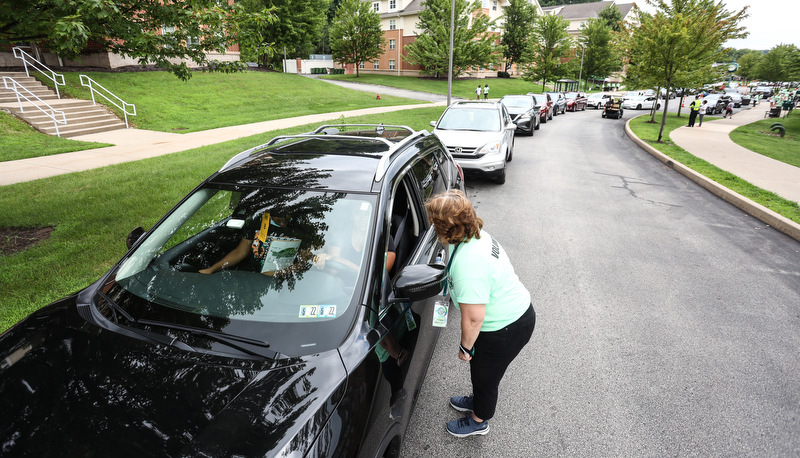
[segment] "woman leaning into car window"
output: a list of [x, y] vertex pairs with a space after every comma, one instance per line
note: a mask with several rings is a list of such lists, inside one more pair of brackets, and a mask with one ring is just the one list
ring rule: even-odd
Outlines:
[[502, 247], [491, 235], [482, 230], [483, 222], [476, 214], [473, 206], [462, 191], [451, 190], [431, 198], [425, 206], [438, 238], [449, 246], [449, 288], [454, 304], [461, 312], [461, 338], [458, 353], [460, 360], [469, 362], [473, 394], [469, 396], [455, 396], [450, 399], [451, 406], [458, 411], [471, 412], [464, 417], [447, 423], [448, 431], [459, 438], [489, 432], [488, 420], [494, 416], [498, 395], [498, 386], [507, 368], [531, 338], [535, 323], [535, 313], [531, 303], [530, 293], [520, 281]]

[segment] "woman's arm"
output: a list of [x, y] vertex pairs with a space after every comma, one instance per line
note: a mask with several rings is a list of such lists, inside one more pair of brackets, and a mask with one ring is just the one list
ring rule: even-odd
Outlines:
[[[485, 315], [485, 304], [459, 304], [461, 311], [461, 345], [467, 349], [472, 349], [480, 331]], [[469, 361], [473, 357], [459, 350], [459, 358], [464, 361]]]
[[237, 247], [230, 252], [219, 261], [210, 267], [199, 271], [200, 273], [211, 274], [230, 266], [234, 266], [243, 260], [247, 255], [253, 240], [242, 239]]

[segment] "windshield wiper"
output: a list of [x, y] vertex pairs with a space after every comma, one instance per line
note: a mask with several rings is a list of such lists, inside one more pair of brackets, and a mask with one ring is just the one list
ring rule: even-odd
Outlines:
[[[105, 293], [98, 291], [98, 295], [106, 301], [114, 310], [122, 315], [130, 322], [137, 322], [130, 314], [114, 301], [108, 297]], [[115, 321], [119, 322], [118, 321], [115, 314]]]
[[192, 335], [203, 337], [226, 345], [251, 355], [261, 357], [272, 357], [275, 355], [268, 355], [261, 352], [250, 349], [240, 344], [247, 344], [266, 349], [270, 347], [269, 343], [265, 341], [248, 337], [229, 334], [217, 331], [213, 331], [175, 323], [156, 321], [143, 319], [139, 319], [137, 323], [142, 325], [153, 326], [187, 332]]

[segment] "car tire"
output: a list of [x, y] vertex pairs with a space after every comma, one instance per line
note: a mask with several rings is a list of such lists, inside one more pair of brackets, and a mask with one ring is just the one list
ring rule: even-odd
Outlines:
[[505, 165], [504, 167], [499, 175], [494, 179], [495, 183], [502, 185], [506, 182], [506, 170]]
[[535, 125], [531, 125], [530, 129], [527, 133], [527, 136], [533, 136], [534, 134], [534, 130], [537, 129], [538, 129], [538, 125], [534, 126]]
[[640, 104], [638, 104], [636, 108], [637, 110], [641, 110], [642, 109], [642, 105]]
[[543, 124], [546, 123], [547, 123], [548, 117], [546, 114], [545, 117], [539, 122]]

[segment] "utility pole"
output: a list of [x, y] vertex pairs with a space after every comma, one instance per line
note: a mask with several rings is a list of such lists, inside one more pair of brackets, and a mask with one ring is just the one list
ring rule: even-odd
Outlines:
[[448, 77], [447, 106], [451, 105], [452, 85], [453, 63], [453, 53], [454, 31], [454, 16], [455, 0], [451, 0], [451, 10], [450, 33], [449, 54]]

